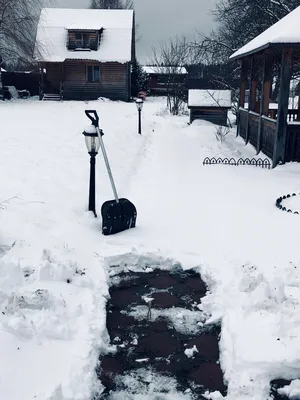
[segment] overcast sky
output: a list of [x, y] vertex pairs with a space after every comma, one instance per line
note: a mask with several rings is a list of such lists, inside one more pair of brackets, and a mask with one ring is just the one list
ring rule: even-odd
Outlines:
[[[184, 35], [192, 37], [196, 34], [196, 30], [207, 33], [213, 26], [213, 22], [210, 10], [214, 8], [215, 0], [135, 0], [136, 21], [139, 25], [139, 29], [138, 33], [141, 37], [137, 44], [137, 56], [139, 61], [144, 63], [151, 58], [151, 52], [152, 46], [158, 46], [160, 41], [166, 40], [171, 36], [176, 35]], [[56, 7], [81, 8], [86, 8], [90, 5], [90, 0], [56, 0]]]

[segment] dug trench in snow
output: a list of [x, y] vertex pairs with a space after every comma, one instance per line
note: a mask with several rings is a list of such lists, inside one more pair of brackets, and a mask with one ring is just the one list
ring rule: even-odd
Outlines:
[[[206, 317], [201, 310], [200, 299], [204, 297], [207, 290], [198, 273], [193, 270], [185, 271], [178, 267], [176, 270], [164, 271], [157, 269], [148, 272], [121, 273], [110, 290], [110, 300], [107, 305], [107, 328], [112, 344], [116, 346], [116, 352], [101, 357], [98, 377], [106, 388], [99, 399], [135, 399], [135, 395], [145, 395], [147, 399], [190, 399], [204, 399], [203, 393], [217, 391], [226, 394], [226, 387], [223, 382], [223, 376], [219, 363], [219, 351], [218, 342], [221, 326], [204, 324]], [[151, 300], [151, 309], [148, 305]]]
[[[290, 385], [292, 381], [283, 379], [278, 379], [271, 382], [271, 397], [275, 400], [288, 400], [290, 397], [280, 393], [280, 389]], [[298, 396], [294, 398], [298, 398]]]

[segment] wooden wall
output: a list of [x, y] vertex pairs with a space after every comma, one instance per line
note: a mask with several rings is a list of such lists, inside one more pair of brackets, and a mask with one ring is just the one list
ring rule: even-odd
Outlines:
[[[130, 97], [130, 64], [110, 63], [101, 63], [78, 60], [69, 60], [62, 63], [47, 63], [45, 67], [47, 71], [45, 82], [45, 93], [59, 93], [60, 82], [64, 83], [64, 99], [69, 100], [93, 100], [103, 96], [111, 99], [128, 101]], [[100, 82], [87, 82], [87, 65], [100, 65]]]
[[[172, 91], [172, 85], [176, 86], [176, 83], [180, 85], [184, 84], [187, 77], [185, 74], [178, 74], [174, 76], [169, 76], [166, 74], [148, 74], [149, 79], [148, 84], [150, 94], [155, 95], [163, 94], [164, 96], [168, 91]], [[169, 78], [170, 82], [169, 83], [159, 82], [159, 76], [161, 76], [163, 80], [164, 79], [168, 80]]]
[[60, 84], [63, 80], [63, 64], [61, 63], [47, 63], [45, 66], [47, 73], [45, 77], [44, 84], [44, 92], [47, 93], [59, 93], [60, 85]]
[[228, 122], [227, 117], [228, 113], [228, 109], [227, 108], [217, 107], [190, 107], [190, 123], [191, 123], [195, 120], [199, 119], [208, 121], [218, 125], [227, 126]]
[[[66, 61], [64, 64], [64, 99], [91, 100], [100, 97], [105, 97], [125, 101], [129, 100], [130, 95], [129, 84], [130, 76], [128, 66], [127, 64], [111, 63], [99, 63], [76, 61]], [[87, 82], [86, 71], [87, 65], [100, 65], [100, 82]]]

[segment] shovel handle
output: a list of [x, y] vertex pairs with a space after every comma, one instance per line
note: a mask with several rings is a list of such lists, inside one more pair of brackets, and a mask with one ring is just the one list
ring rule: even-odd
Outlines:
[[88, 118], [92, 121], [92, 125], [96, 127], [99, 127], [99, 117], [96, 110], [85, 110], [85, 113]]

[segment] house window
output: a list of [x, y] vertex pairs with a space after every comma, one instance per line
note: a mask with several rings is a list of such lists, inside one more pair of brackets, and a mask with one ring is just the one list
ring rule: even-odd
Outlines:
[[82, 48], [83, 46], [83, 34], [81, 33], [76, 33], [75, 36], [75, 44], [76, 48]]
[[100, 67], [98, 66], [89, 65], [88, 67], [87, 65], [87, 81], [90, 82], [100, 82]]
[[90, 39], [91, 41], [90, 33], [78, 32], [75, 35], [75, 47], [78, 48], [84, 48], [89, 49], [90, 47]]

